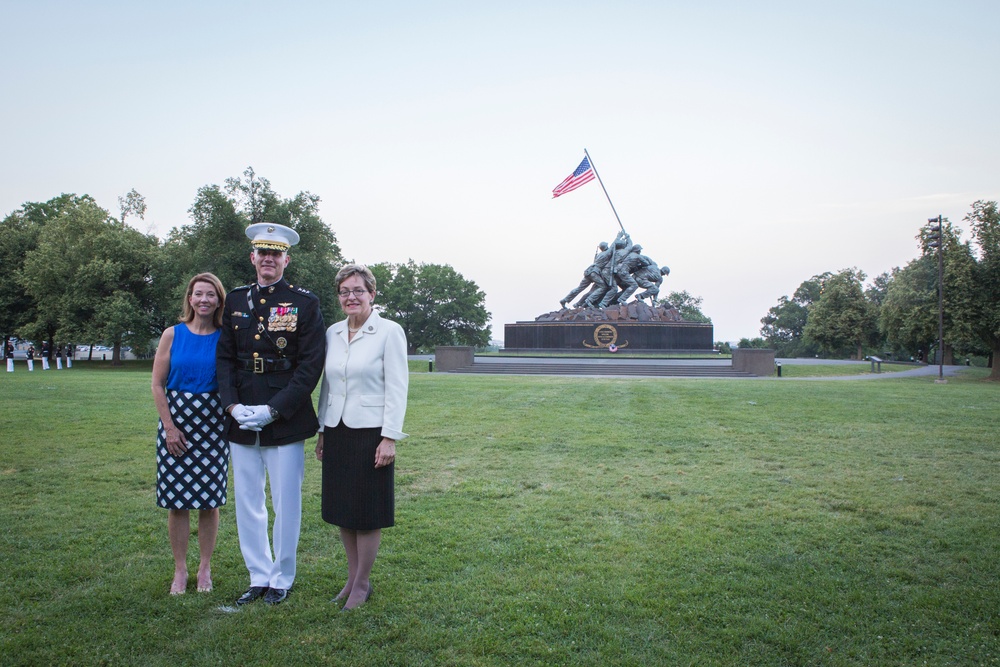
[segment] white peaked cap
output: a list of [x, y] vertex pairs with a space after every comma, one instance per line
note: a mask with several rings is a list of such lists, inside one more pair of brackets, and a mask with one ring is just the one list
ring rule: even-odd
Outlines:
[[300, 239], [299, 234], [291, 228], [280, 224], [263, 222], [251, 225], [246, 230], [246, 234], [254, 248], [286, 251], [292, 246], [297, 244]]

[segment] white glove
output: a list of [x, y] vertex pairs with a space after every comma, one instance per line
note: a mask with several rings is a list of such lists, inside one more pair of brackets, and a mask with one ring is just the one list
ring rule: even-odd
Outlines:
[[273, 422], [274, 418], [268, 405], [259, 405], [257, 406], [243, 406], [245, 410], [249, 412], [250, 415], [241, 420], [241, 429], [246, 430], [260, 431], [265, 426]]
[[230, 411], [231, 416], [241, 424], [254, 414], [252, 407], [250, 407], [240, 404], [235, 404]]

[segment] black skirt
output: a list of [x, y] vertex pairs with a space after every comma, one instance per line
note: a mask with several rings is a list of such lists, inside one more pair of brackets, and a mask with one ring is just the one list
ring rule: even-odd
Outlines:
[[325, 428], [322, 468], [322, 519], [328, 523], [351, 530], [372, 530], [394, 526], [394, 463], [380, 468], [374, 467], [376, 449], [381, 441], [381, 427], [354, 429], [345, 426], [342, 421], [335, 428]]

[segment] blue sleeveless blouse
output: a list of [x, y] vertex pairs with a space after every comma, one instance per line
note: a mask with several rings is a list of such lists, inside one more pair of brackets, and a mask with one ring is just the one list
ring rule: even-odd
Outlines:
[[218, 383], [216, 373], [216, 348], [221, 332], [219, 328], [213, 334], [201, 335], [192, 333], [185, 323], [178, 323], [174, 328], [174, 335], [170, 355], [170, 367], [166, 385], [166, 389], [194, 393], [218, 392]]

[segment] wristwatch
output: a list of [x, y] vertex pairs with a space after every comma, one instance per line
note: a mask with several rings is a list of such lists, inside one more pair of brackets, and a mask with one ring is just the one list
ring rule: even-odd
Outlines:
[[276, 409], [269, 405], [268, 406], [268, 407], [270, 415], [273, 419], [277, 419], [280, 415]]

